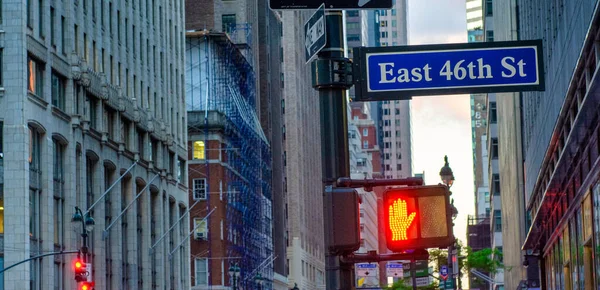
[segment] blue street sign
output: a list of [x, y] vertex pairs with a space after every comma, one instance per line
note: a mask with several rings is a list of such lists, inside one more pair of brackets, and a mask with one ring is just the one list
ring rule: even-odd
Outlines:
[[363, 47], [354, 49], [354, 79], [357, 91], [357, 101], [369, 101], [409, 99], [413, 96], [472, 93], [510, 92], [538, 90], [544, 90], [544, 82], [541, 41], [513, 41], [509, 42], [500, 42], [457, 44], [367, 48]]
[[448, 277], [448, 269], [446, 265], [442, 265], [440, 269], [440, 277], [444, 280], [446, 280]]
[[312, 16], [308, 20], [305, 24], [305, 51], [306, 63], [312, 60], [313, 57], [326, 45], [325, 14], [325, 7], [323, 3]]

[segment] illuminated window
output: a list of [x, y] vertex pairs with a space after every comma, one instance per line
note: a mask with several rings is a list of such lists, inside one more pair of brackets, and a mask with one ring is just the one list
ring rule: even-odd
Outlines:
[[193, 147], [193, 159], [205, 159], [205, 145], [204, 141], [195, 141]]
[[206, 235], [208, 231], [208, 229], [206, 219], [200, 218], [194, 218], [194, 223], [195, 233], [199, 234], [203, 234]]
[[43, 97], [43, 81], [44, 65], [29, 57], [28, 62], [28, 91], [32, 93], [41, 98]]

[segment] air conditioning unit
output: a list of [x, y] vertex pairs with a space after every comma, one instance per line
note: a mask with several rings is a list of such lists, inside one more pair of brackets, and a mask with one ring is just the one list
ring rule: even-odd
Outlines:
[[206, 238], [206, 233], [203, 231], [199, 232], [195, 232], [195, 240], [206, 240], [207, 236]]

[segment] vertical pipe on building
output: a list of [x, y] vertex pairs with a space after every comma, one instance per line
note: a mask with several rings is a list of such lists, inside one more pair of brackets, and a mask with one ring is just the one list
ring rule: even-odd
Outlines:
[[[338, 87], [332, 88], [321, 88], [319, 92], [321, 133], [321, 144], [322, 174], [324, 187], [333, 187], [338, 178], [349, 176], [349, 159], [347, 131], [348, 124], [347, 115], [346, 90]], [[331, 220], [325, 218], [324, 227], [326, 275], [326, 290], [333, 290], [341, 289], [346, 290], [353, 289], [354, 280], [353, 265], [342, 262], [337, 254], [330, 249], [331, 242], [330, 235], [333, 226]], [[327, 41], [326, 45], [318, 55], [320, 59], [344, 58], [344, 46], [342, 24], [343, 16], [341, 11], [326, 11], [326, 25]], [[325, 206], [323, 217], [327, 216], [330, 209]], [[324, 189], [323, 204], [327, 204], [327, 197]]]

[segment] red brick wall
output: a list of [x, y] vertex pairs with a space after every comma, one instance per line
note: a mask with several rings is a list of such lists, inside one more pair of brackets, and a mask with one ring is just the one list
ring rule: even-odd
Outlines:
[[214, 0], [186, 0], [186, 6], [185, 4], [186, 14], [186, 30], [201, 30], [205, 29], [205, 28], [209, 30], [214, 29]]
[[[192, 276], [195, 272], [194, 257], [208, 257], [206, 251], [210, 251], [210, 257], [227, 257], [226, 251], [227, 249], [226, 235], [227, 231], [225, 222], [223, 231], [224, 235], [223, 240], [221, 240], [221, 229], [220, 225], [221, 219], [226, 220], [226, 192], [227, 188], [226, 179], [226, 169], [219, 163], [209, 163], [208, 167], [203, 161], [194, 160], [201, 163], [189, 163], [189, 171], [188, 169], [190, 191], [189, 200], [190, 206], [196, 202], [193, 198], [192, 192], [193, 188], [193, 180], [199, 178], [206, 178], [208, 182], [208, 187], [207, 189], [208, 197], [207, 201], [201, 201], [195, 207], [190, 210], [190, 228], [194, 227], [193, 218], [204, 218], [212, 209], [216, 207], [215, 211], [210, 215], [208, 227], [209, 231], [209, 240], [196, 240], [192, 237], [190, 242], [191, 262], [191, 270]], [[221, 285], [221, 259], [209, 259], [210, 283], [214, 285]], [[219, 158], [220, 150], [209, 150], [212, 149], [219, 149], [222, 144], [218, 141], [208, 141], [206, 155], [213, 162]], [[221, 180], [222, 184], [224, 201], [221, 202], [219, 192], [220, 188], [219, 184]], [[228, 277], [224, 277], [225, 284], [228, 284]], [[227, 270], [228, 263], [224, 266]], [[191, 146], [194, 141], [190, 141]]]

